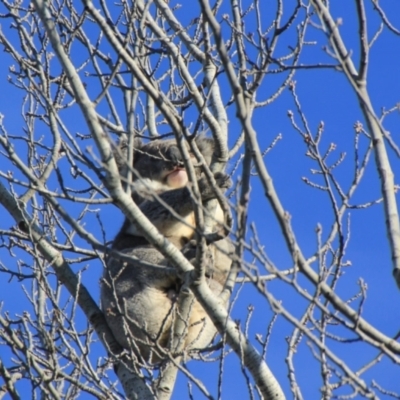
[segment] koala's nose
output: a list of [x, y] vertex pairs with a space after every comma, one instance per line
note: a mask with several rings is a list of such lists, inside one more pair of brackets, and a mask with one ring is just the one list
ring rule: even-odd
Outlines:
[[178, 147], [176, 146], [172, 146], [171, 148], [170, 146], [168, 157], [171, 162], [174, 166], [183, 166], [183, 162], [181, 154]]

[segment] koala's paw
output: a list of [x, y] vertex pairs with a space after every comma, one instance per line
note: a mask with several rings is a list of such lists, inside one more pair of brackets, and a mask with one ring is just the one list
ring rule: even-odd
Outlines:
[[196, 253], [197, 245], [196, 240], [190, 240], [182, 249], [181, 251], [185, 258], [191, 262], [196, 257]]
[[[203, 200], [206, 201], [216, 198], [215, 188], [209, 184], [205, 177], [203, 177], [198, 181], [200, 191], [202, 196]], [[217, 172], [214, 176], [217, 186], [221, 189], [225, 189], [229, 188], [232, 184], [230, 177], [226, 174], [221, 172]]]
[[230, 176], [225, 173], [221, 172], [216, 172], [218, 173], [215, 173], [214, 177], [219, 188], [223, 189], [227, 189], [231, 187], [232, 185], [232, 181], [230, 178]]
[[[190, 240], [192, 241], [188, 242], [182, 250], [183, 255], [188, 259], [188, 261], [196, 267], [196, 258], [197, 244], [195, 240]], [[206, 259], [205, 264], [206, 262], [206, 276], [209, 277], [211, 272], [214, 268], [214, 258], [213, 253], [208, 246], [206, 252], [205, 257]]]

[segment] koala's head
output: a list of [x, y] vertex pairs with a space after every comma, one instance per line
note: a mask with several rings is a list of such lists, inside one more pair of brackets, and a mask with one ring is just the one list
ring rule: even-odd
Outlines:
[[[181, 153], [176, 143], [175, 139], [163, 140], [160, 139], [136, 146], [134, 156], [134, 169], [138, 172], [142, 179], [148, 180], [168, 190], [184, 187], [188, 182], [188, 176], [185, 169]], [[196, 143], [207, 164], [210, 165], [214, 149], [214, 140], [202, 136], [196, 139]], [[192, 157], [193, 164], [198, 164], [195, 156], [191, 154], [189, 144], [185, 142], [187, 148]], [[196, 168], [196, 173], [200, 175], [200, 168]]]
[[168, 187], [175, 188], [183, 187], [187, 184], [188, 180], [184, 166], [183, 159], [175, 140], [157, 140], [144, 144], [139, 148], [135, 148], [134, 161], [134, 167], [143, 179], [148, 179], [153, 182], [157, 182]]

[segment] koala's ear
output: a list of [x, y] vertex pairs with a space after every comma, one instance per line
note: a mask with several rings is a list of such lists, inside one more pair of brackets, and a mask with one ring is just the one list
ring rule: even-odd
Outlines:
[[[119, 171], [122, 176], [126, 176], [128, 169], [127, 161], [128, 159], [129, 143], [127, 138], [123, 136], [119, 141], [117, 145], [114, 145], [113, 152], [114, 157], [116, 161]], [[143, 145], [141, 139], [135, 137], [134, 142], [134, 158], [133, 156], [134, 162], [138, 158], [141, 152], [135, 150], [140, 150]]]
[[135, 137], [134, 140], [134, 149], [139, 149], [144, 146], [142, 139], [138, 137]]
[[113, 143], [113, 154], [117, 164], [120, 174], [126, 167], [126, 161], [127, 157], [128, 143], [126, 139], [120, 139], [117, 145]]
[[215, 147], [215, 142], [213, 138], [204, 136], [205, 135], [201, 135], [197, 137], [196, 137], [195, 141], [207, 164], [208, 166], [209, 164], [210, 166], [213, 155]]
[[134, 148], [133, 161], [134, 165], [138, 159], [139, 159], [141, 154], [143, 153], [142, 149], [144, 146], [144, 145], [143, 141], [139, 138], [135, 138], [134, 141]]

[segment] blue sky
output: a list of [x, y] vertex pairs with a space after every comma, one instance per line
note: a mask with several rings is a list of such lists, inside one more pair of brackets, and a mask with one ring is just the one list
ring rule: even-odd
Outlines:
[[[301, 125], [291, 91], [285, 90], [283, 94], [269, 106], [255, 110], [253, 121], [261, 148], [266, 149], [279, 133], [282, 137], [271, 152], [264, 158], [283, 206], [290, 214], [293, 229], [305, 256], [309, 257], [314, 254], [317, 245], [316, 224], [322, 225], [322, 238], [326, 237], [334, 221], [327, 194], [303, 183], [303, 176], [321, 185], [321, 180], [309, 171], [317, 166], [305, 155], [307, 148], [303, 139], [293, 128], [288, 117], [288, 110], [293, 111], [296, 122]], [[351, 235], [345, 258], [352, 266], [346, 267], [336, 290], [345, 300], [351, 298], [359, 289], [357, 282], [361, 279], [368, 285], [367, 297], [363, 309], [363, 318], [387, 335], [394, 336], [399, 330], [398, 300], [399, 293], [391, 274], [391, 261], [382, 203], [369, 208], [350, 211], [344, 220], [350, 219]], [[322, 120], [325, 126], [320, 148], [323, 153], [333, 142], [337, 149], [329, 156], [333, 163], [341, 153], [346, 153], [344, 160], [333, 172], [344, 189], [348, 188], [354, 173], [354, 124], [359, 120], [367, 127], [360, 112], [357, 99], [344, 75], [332, 69], [308, 69], [298, 71], [295, 76], [296, 90], [311, 131], [315, 133]], [[400, 38], [385, 28], [371, 50], [367, 84], [373, 105], [379, 116], [382, 108], [389, 109], [400, 102]], [[276, 219], [257, 179], [253, 177], [248, 223], [255, 222], [260, 239], [270, 259], [282, 270], [293, 266]], [[0, 56], [0, 111], [5, 117], [4, 124], [10, 134], [18, 134], [24, 128], [21, 116], [22, 93], [7, 83], [8, 67], [12, 62], [8, 54], [2, 52]], [[231, 315], [244, 326], [249, 304], [255, 307], [249, 330], [251, 341], [259, 332], [264, 336], [273, 314], [266, 300], [249, 285], [244, 285]], [[274, 328], [267, 354], [268, 364], [281, 383], [288, 398], [292, 398], [287, 377], [288, 373], [285, 358], [287, 354], [287, 339], [294, 327], [279, 317]], [[299, 382], [304, 399], [319, 398], [320, 371], [307, 341], [303, 339], [295, 359]], [[355, 2], [331, 2], [334, 19], [341, 18], [340, 31], [354, 62], [358, 64], [359, 50], [357, 21], [355, 15]], [[362, 343], [337, 343], [329, 341], [330, 348], [356, 371], [378, 354], [376, 349]], [[222, 394], [223, 398], [246, 398], [247, 387], [235, 355], [231, 354], [226, 357], [225, 378]], [[2, 311], [20, 314], [28, 304], [19, 283], [0, 275], [0, 301], [4, 301]], [[305, 48], [301, 58], [302, 64], [334, 63], [324, 49], [328, 41], [321, 32], [310, 26], [305, 37], [311, 44]], [[357, 205], [381, 198], [379, 181], [374, 160], [372, 155], [365, 175], [351, 202]], [[388, 390], [400, 392], [397, 367], [387, 359], [362, 376], [369, 386], [372, 379]], [[308, 304], [290, 288], [279, 282], [273, 282], [267, 286], [295, 316], [300, 317]], [[218, 363], [190, 362], [187, 367], [205, 381], [212, 393], [216, 393]], [[107, 240], [111, 240], [119, 229], [123, 219], [122, 214], [112, 205], [101, 207], [100, 216], [106, 228]], [[94, 298], [98, 298], [98, 281], [101, 274], [101, 263], [91, 262], [83, 278]], [[257, 95], [257, 102], [269, 97], [283, 81], [285, 74], [269, 74]], [[80, 112], [77, 107], [64, 113], [71, 132], [88, 133]], [[385, 118], [384, 127], [400, 145], [400, 116], [398, 110]], [[393, 25], [400, 29], [400, 2], [380, 1]], [[366, 2], [369, 36], [375, 35], [381, 21], [372, 7], [372, 2]], [[233, 106], [228, 109], [230, 143], [234, 143], [241, 130]], [[179, 399], [186, 392], [187, 379], [180, 375], [173, 398]], [[190, 19], [195, 10], [184, 4], [176, 13], [177, 18]], [[397, 156], [389, 149], [389, 154], [397, 185], [400, 164]], [[278, 55], [285, 54], [294, 37], [289, 34], [278, 48]], [[3, 209], [0, 229], [9, 229], [14, 223]], [[230, 92], [222, 76], [220, 81], [224, 103], [229, 102]], [[2, 262], [15, 266], [15, 262], [4, 249], [0, 249]], [[0, 170], [16, 170], [0, 154]], [[100, 232], [94, 215], [86, 221], [93, 232]], [[2, 31], [15, 36], [15, 31], [10, 31], [8, 22], [4, 19], [0, 21]], [[267, 25], [270, 17], [270, 3], [262, 5]], [[94, 94], [98, 91], [89, 78], [84, 78], [88, 84], [88, 91]], [[353, 336], [339, 327], [334, 334], [348, 338]], [[284, 0], [284, 12], [288, 15], [294, 2]], [[0, 357], [7, 359], [11, 354], [0, 346]], [[313, 288], [304, 279], [299, 278], [300, 283], [312, 292]], [[360, 149], [365, 150], [367, 143], [366, 138], [360, 137]], [[72, 207], [70, 211], [77, 215], [80, 209]], [[254, 26], [250, 22], [246, 27], [248, 32]], [[96, 349], [95, 356], [101, 356], [101, 350]], [[48, 134], [43, 126], [43, 135]], [[227, 168], [234, 166], [233, 160]], [[81, 55], [76, 51], [77, 60]], [[387, 398], [378, 393], [379, 398]]]

